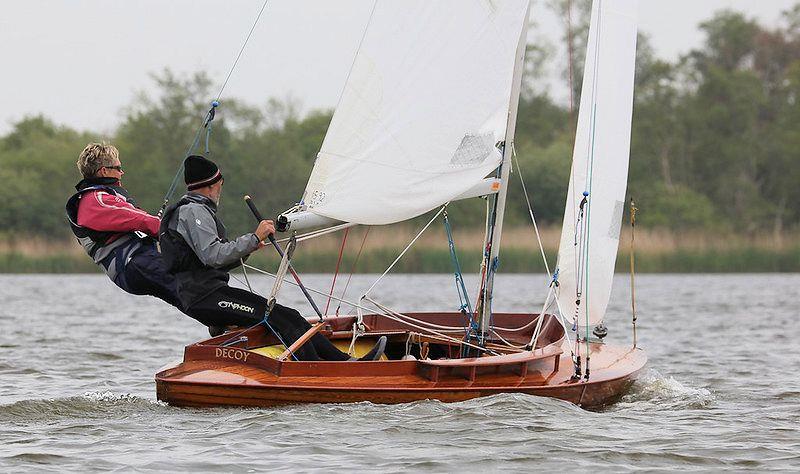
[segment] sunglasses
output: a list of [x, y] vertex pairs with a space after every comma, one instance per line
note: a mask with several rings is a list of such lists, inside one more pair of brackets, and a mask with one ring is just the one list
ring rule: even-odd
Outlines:
[[116, 170], [120, 172], [123, 172], [123, 167], [120, 165], [116, 165], [118, 166], [103, 166], [105, 167], [103, 168]]

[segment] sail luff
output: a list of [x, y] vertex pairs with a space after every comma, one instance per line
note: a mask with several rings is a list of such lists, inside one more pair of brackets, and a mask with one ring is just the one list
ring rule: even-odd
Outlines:
[[593, 325], [603, 320], [610, 297], [626, 190], [630, 144], [636, 45], [636, 0], [596, 0], [593, 6], [572, 168], [559, 250], [559, 302], [567, 319], [579, 318], [580, 324]]
[[479, 333], [484, 341], [488, 328], [492, 309], [491, 305], [495, 270], [499, 257], [507, 195], [510, 174], [518, 107], [527, 42], [527, 33], [529, 21], [530, 5], [525, 14], [524, 24], [518, 41], [515, 59], [511, 93], [509, 99], [509, 104], [503, 150], [503, 158], [500, 170], [500, 188], [496, 196], [495, 215], [489, 239], [491, 247], [487, 264], [490, 271], [486, 272], [484, 299], [481, 309], [481, 316], [479, 320]]

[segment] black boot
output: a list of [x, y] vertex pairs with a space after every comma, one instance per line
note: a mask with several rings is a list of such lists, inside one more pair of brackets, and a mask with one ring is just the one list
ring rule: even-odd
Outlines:
[[208, 330], [210, 335], [214, 337], [221, 335], [227, 332], [233, 330], [241, 328], [235, 325], [223, 326], [215, 326], [211, 325], [213, 326], [208, 326]]
[[359, 361], [374, 361], [379, 360], [384, 353], [387, 341], [387, 336], [381, 336], [378, 340], [374, 347], [365, 355], [357, 359]]
[[215, 337], [220, 335], [226, 332], [226, 328], [223, 326], [208, 326], [208, 330], [211, 337]]

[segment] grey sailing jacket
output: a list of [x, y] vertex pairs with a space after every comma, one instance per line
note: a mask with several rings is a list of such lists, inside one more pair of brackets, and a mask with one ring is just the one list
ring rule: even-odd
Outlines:
[[159, 240], [164, 262], [169, 272], [175, 275], [179, 299], [188, 308], [200, 301], [216, 290], [227, 285], [229, 280], [229, 271], [240, 264], [240, 259], [245, 258], [259, 246], [258, 238], [251, 232], [231, 241], [227, 240], [225, 227], [216, 215], [216, 205], [209, 199], [199, 194], [189, 193], [167, 209], [163, 215], [159, 232]]
[[259, 238], [253, 233], [247, 233], [232, 241], [226, 241], [225, 236], [218, 233], [215, 217], [216, 207], [213, 202], [204, 196], [190, 192], [186, 197], [195, 198], [200, 198], [179, 208], [177, 214], [176, 230], [203, 264], [210, 267], [220, 269], [238, 265], [239, 261], [257, 249], [259, 245]]

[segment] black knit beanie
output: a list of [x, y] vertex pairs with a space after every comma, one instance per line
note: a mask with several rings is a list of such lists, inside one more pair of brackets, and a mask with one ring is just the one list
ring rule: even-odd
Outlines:
[[215, 163], [199, 155], [191, 155], [186, 158], [184, 162], [184, 179], [188, 190], [190, 191], [212, 185], [222, 179], [222, 175]]

